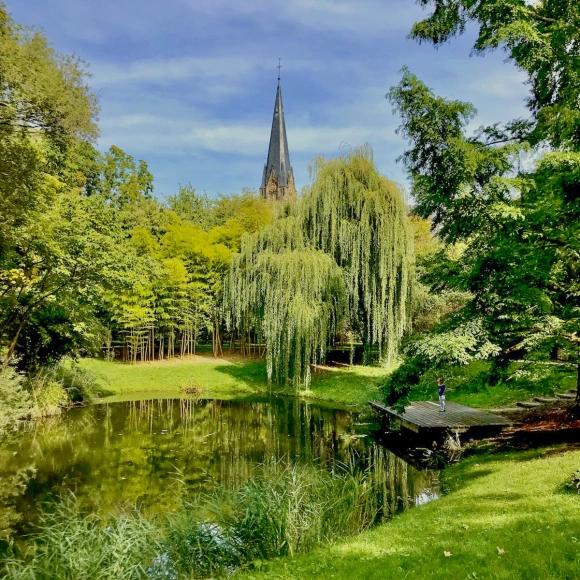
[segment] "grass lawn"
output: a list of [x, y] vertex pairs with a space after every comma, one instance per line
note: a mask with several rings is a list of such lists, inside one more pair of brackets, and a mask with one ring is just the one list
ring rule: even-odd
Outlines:
[[263, 564], [260, 571], [241, 573], [235, 577], [246, 579], [282, 579], [315, 578], [340, 580], [429, 579], [453, 580], [482, 579], [572, 580], [580, 578], [580, 494], [564, 489], [564, 484], [571, 479], [572, 473], [580, 468], [580, 450], [561, 452], [557, 449], [501, 455], [472, 456], [443, 472], [444, 483], [450, 492], [440, 499], [397, 516], [391, 521], [370, 531], [293, 559], [287, 558]]
[[[269, 393], [283, 395], [295, 395], [294, 389], [268, 385], [264, 360], [250, 360], [237, 356], [215, 359], [210, 356], [192, 356], [184, 359], [132, 364], [117, 362], [109, 362], [99, 359], [82, 359], [80, 363], [83, 368], [91, 370], [97, 377], [102, 388], [110, 392], [116, 399], [138, 398], [145, 393], [149, 396], [178, 396], [182, 393], [181, 388], [195, 384], [202, 388], [202, 396], [220, 398]], [[299, 393], [306, 398], [346, 404], [361, 405], [380, 397], [379, 388], [380, 381], [389, 371], [380, 367], [358, 367], [348, 368], [318, 367], [313, 373], [313, 379], [309, 390]]]
[[512, 407], [516, 402], [529, 400], [536, 396], [552, 396], [557, 392], [563, 392], [576, 387], [576, 369], [572, 367], [541, 364], [532, 364], [512, 363], [510, 369], [511, 379], [490, 387], [485, 378], [490, 364], [485, 361], [479, 361], [463, 366], [448, 367], [446, 370], [430, 371], [423, 376], [420, 383], [412, 392], [410, 396], [411, 400], [437, 400], [437, 376], [443, 376], [447, 385], [446, 396], [449, 401], [477, 408], [491, 408]]
[[[227, 398], [261, 394], [295, 395], [293, 388], [267, 384], [265, 362], [236, 356], [214, 359], [210, 354], [173, 360], [133, 364], [92, 359], [81, 359], [81, 367], [91, 369], [98, 377], [101, 387], [114, 394], [117, 399], [138, 398], [143, 394], [162, 397], [183, 395], [181, 387], [195, 384], [201, 386], [203, 396], [211, 398]], [[448, 368], [442, 373], [446, 380], [448, 400], [473, 407], [486, 408], [510, 407], [517, 401], [527, 400], [539, 395], [549, 395], [575, 387], [576, 371], [566, 367], [536, 366], [533, 377], [515, 375], [511, 382], [490, 386], [485, 383], [486, 362], [479, 362], [466, 366]], [[299, 393], [301, 397], [341, 404], [365, 405], [369, 400], [381, 400], [380, 386], [391, 369], [377, 366], [323, 367], [313, 370], [310, 388]], [[437, 400], [437, 373], [428, 372], [411, 394], [411, 400]], [[513, 372], [521, 370], [514, 364]]]

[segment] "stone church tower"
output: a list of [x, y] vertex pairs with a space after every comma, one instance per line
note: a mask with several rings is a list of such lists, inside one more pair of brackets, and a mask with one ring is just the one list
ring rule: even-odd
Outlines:
[[281, 201], [296, 195], [293, 172], [290, 161], [282, 101], [280, 81], [279, 76], [270, 140], [267, 160], [264, 168], [262, 182], [260, 189], [261, 196], [267, 200]]

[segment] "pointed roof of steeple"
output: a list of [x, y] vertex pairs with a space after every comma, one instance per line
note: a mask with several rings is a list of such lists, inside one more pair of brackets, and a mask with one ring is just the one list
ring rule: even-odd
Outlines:
[[262, 182], [262, 188], [265, 188], [270, 175], [273, 169], [277, 177], [279, 187], [285, 187], [288, 185], [291, 172], [291, 167], [287, 139], [282, 100], [280, 78], [278, 76], [278, 84], [269, 145], [268, 155], [264, 170]]

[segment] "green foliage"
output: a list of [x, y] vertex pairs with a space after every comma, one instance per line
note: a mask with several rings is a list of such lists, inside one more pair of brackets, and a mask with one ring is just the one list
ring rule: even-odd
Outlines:
[[185, 186], [181, 185], [177, 194], [166, 196], [166, 202], [169, 208], [183, 220], [187, 221], [205, 231], [208, 231], [213, 225], [215, 218], [212, 211], [213, 207], [213, 202], [205, 193], [201, 195], [196, 193], [195, 189], [190, 183]]
[[280, 556], [304, 553], [319, 545], [328, 543], [341, 536], [355, 534], [371, 526], [377, 519], [381, 507], [370, 477], [345, 466], [330, 472], [323, 468], [272, 462], [263, 466], [252, 480], [239, 488], [218, 487], [211, 495], [198, 496], [192, 503], [183, 505], [177, 512], [155, 520], [147, 520], [139, 512], [111, 517], [105, 520], [81, 512], [73, 501], [65, 501], [49, 513], [44, 514], [40, 525], [22, 553], [14, 548], [4, 562], [4, 577], [8, 579], [47, 578], [105, 578], [109, 579], [144, 578], [206, 578], [232, 572], [237, 568]]
[[0, 361], [0, 436], [17, 425], [18, 420], [31, 415], [33, 408], [33, 402], [29, 394], [23, 387], [24, 377], [17, 372], [14, 365], [7, 362]]
[[73, 361], [65, 359], [52, 366], [43, 368], [26, 381], [26, 385], [34, 400], [34, 413], [36, 417], [43, 417], [60, 414], [63, 408], [68, 407], [72, 404], [89, 403], [93, 402], [94, 398], [108, 392], [98, 385], [98, 379], [90, 369], [83, 368]]
[[94, 515], [85, 515], [79, 512], [72, 499], [56, 507], [53, 512], [45, 513], [36, 535], [38, 541], [29, 543], [29, 551], [26, 558], [9, 557], [5, 563], [5, 578], [10, 578], [15, 580], [60, 578], [70, 580], [78, 578], [120, 580], [130, 578], [146, 578], [145, 563], [153, 558], [158, 548], [158, 530], [154, 524], [137, 514], [126, 516], [118, 516], [110, 521], [104, 521]]
[[269, 379], [283, 384], [290, 377], [297, 386], [310, 383], [310, 363], [324, 360], [326, 347], [329, 336], [336, 331], [336, 321], [341, 319], [345, 308], [344, 299], [344, 283], [342, 273], [332, 258], [321, 252], [313, 250], [299, 250], [285, 253], [261, 252], [244, 261], [243, 257], [233, 263], [234, 281], [232, 304], [239, 316], [249, 313], [263, 313], [259, 323], [267, 346], [267, 366]]
[[[460, 256], [451, 256], [448, 248], [443, 248], [424, 263], [422, 282], [434, 290], [461, 291], [470, 297], [452, 325], [475, 318], [500, 349], [489, 374], [492, 382], [505, 380], [510, 358], [545, 356], [564, 348], [572, 359], [580, 361], [580, 306], [577, 279], [580, 247], [577, 156], [579, 142], [577, 105], [580, 92], [578, 69], [578, 21], [580, 14], [577, 3], [561, 0], [535, 2], [492, 0], [442, 2], [422, 0], [423, 6], [435, 5], [435, 12], [414, 26], [411, 37], [438, 45], [463, 32], [471, 22], [480, 28], [474, 48], [477, 53], [502, 47], [517, 66], [526, 72], [531, 92], [528, 104], [533, 116], [529, 121], [515, 120], [503, 127], [498, 124], [481, 128], [470, 138], [464, 132], [475, 111], [471, 105], [439, 98], [405, 68], [401, 83], [387, 95], [402, 117], [401, 132], [413, 143], [403, 156], [418, 203], [415, 210], [419, 216], [433, 216], [438, 237], [447, 244], [462, 245]], [[535, 167], [524, 170], [519, 163], [519, 154], [532, 146], [540, 154]], [[580, 394], [580, 365], [577, 382]]]
[[[120, 210], [129, 208], [133, 209], [142, 205], [144, 201], [150, 200], [153, 189], [153, 177], [148, 170], [147, 165], [143, 160], [136, 164], [134, 158], [116, 146], [112, 146], [97, 166], [99, 170], [98, 181], [92, 184], [96, 192], [104, 196], [107, 201]], [[130, 219], [130, 212], [126, 217]]]
[[32, 393], [35, 403], [35, 413], [36, 417], [47, 417], [60, 414], [63, 408], [65, 408], [70, 404], [70, 400], [65, 389], [61, 383], [55, 380], [53, 371], [43, 371], [30, 380]]
[[117, 273], [125, 260], [119, 252], [111, 232], [114, 228], [110, 208], [103, 206], [97, 198], [84, 198], [75, 192], [61, 193], [54, 198], [51, 207], [34, 215], [35, 219], [16, 231], [13, 246], [1, 256], [0, 287], [2, 291], [0, 301], [0, 337], [7, 346], [9, 356], [15, 351], [21, 356], [23, 366], [32, 368], [55, 361], [68, 352], [77, 352], [81, 348], [91, 349], [100, 343], [100, 326], [93, 315], [101, 290], [118, 279]]
[[98, 386], [98, 379], [95, 374], [89, 369], [83, 367], [74, 361], [63, 360], [56, 368], [54, 372], [54, 377], [57, 382], [61, 384], [70, 400], [74, 403], [83, 402], [87, 403], [92, 401], [95, 397], [100, 396], [107, 391]]
[[447, 365], [427, 368], [420, 376], [418, 382], [409, 393], [409, 401], [437, 400], [437, 378], [444, 377], [447, 388], [446, 392], [448, 400], [472, 407], [485, 409], [513, 407], [516, 402], [530, 400], [536, 397], [553, 397], [555, 393], [559, 393], [567, 391], [576, 386], [576, 370], [570, 365], [566, 366], [540, 362], [514, 362], [509, 365], [507, 379], [491, 385], [488, 378], [493, 364], [490, 360], [481, 361], [477, 360], [465, 365]]
[[476, 137], [467, 138], [463, 132], [477, 112], [470, 103], [448, 100], [437, 96], [405, 67], [401, 82], [386, 95], [402, 118], [402, 124], [398, 131], [413, 143], [413, 147], [402, 155], [402, 160], [410, 175], [417, 204], [413, 210], [422, 218], [432, 218], [434, 227], [439, 227], [438, 236], [449, 244], [467, 239], [475, 232], [483, 231], [495, 225], [491, 219], [495, 207], [501, 207], [509, 201], [511, 192], [506, 178], [512, 170], [512, 158], [522, 146], [511, 142], [492, 147]]
[[410, 36], [422, 42], [430, 42], [437, 46], [466, 31], [469, 24], [475, 24], [479, 31], [473, 48], [476, 53], [483, 53], [500, 48], [506, 51], [509, 57], [519, 68], [527, 73], [530, 90], [528, 106], [533, 116], [533, 122], [515, 121], [502, 132], [495, 126], [495, 137], [505, 138], [528, 139], [534, 144], [547, 141], [556, 148], [565, 147], [577, 150], [580, 145], [580, 113], [578, 109], [578, 97], [580, 93], [580, 71], [577, 64], [580, 54], [580, 6], [573, 0], [546, 0], [530, 2], [523, 0], [452, 0], [444, 2], [437, 0], [420, 0], [420, 4], [426, 7], [434, 4], [435, 10], [431, 15], [414, 25]]
[[314, 182], [300, 201], [290, 207], [270, 226], [243, 241], [240, 254], [234, 257], [227, 289], [228, 302], [234, 326], [244, 333], [253, 328], [267, 341], [268, 379], [283, 383], [290, 379], [297, 385], [307, 385], [310, 379], [309, 364], [323, 361], [328, 338], [343, 326], [361, 334], [365, 346], [378, 345], [382, 359], [392, 361], [407, 324], [407, 310], [412, 279], [412, 242], [401, 195], [395, 185], [377, 174], [369, 148], [362, 148], [329, 162], [319, 158], [313, 165]]
[[378, 345], [381, 358], [390, 363], [397, 354], [399, 342], [408, 324], [408, 305], [413, 279], [413, 247], [410, 229], [407, 224], [406, 209], [401, 193], [396, 185], [377, 172], [369, 146], [351, 151], [347, 156], [327, 161], [319, 157], [310, 167], [314, 182], [300, 203], [298, 210], [306, 238], [312, 246], [332, 256], [344, 272], [349, 311], [348, 322], [351, 329], [360, 333], [366, 346]]
[[87, 73], [84, 64], [80, 59], [56, 53], [41, 32], [19, 26], [10, 19], [4, 3], [0, 7], [0, 52], [3, 56], [0, 62], [0, 133], [3, 138], [8, 134], [21, 136], [43, 134], [60, 146], [72, 139], [91, 140], [97, 136], [97, 128], [94, 121], [97, 111], [96, 96], [86, 88]]
[[384, 389], [385, 398], [389, 404], [397, 404], [402, 407], [407, 401], [410, 391], [418, 385], [423, 375], [431, 368], [439, 369], [444, 366], [457, 365], [466, 365], [475, 360], [484, 360], [499, 354], [499, 348], [490, 341], [481, 321], [474, 319], [452, 329], [444, 332], [428, 334], [410, 343], [405, 350], [406, 359], [399, 368], [394, 371], [387, 380]]

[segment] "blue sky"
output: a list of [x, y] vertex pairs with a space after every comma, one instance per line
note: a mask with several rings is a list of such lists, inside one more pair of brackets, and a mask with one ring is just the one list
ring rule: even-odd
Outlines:
[[405, 148], [405, 141], [394, 132], [399, 123], [384, 95], [399, 79], [401, 66], [406, 65], [440, 95], [472, 102], [480, 112], [473, 126], [524, 116], [525, 77], [499, 54], [469, 58], [472, 38], [468, 35], [438, 50], [406, 39], [412, 23], [425, 13], [409, 0], [101, 0], [7, 0], [8, 10], [17, 22], [42, 28], [58, 52], [75, 53], [91, 64], [92, 86], [100, 98], [100, 150], [114, 144], [147, 163], [155, 177], [155, 191], [158, 196], [175, 192], [180, 184], [189, 183], [211, 195], [239, 192], [245, 187], [258, 189], [265, 160], [275, 96], [278, 58], [282, 58], [282, 88], [291, 159], [298, 187], [308, 183], [308, 164], [316, 155], [339, 155], [341, 146], [357, 146], [367, 141], [373, 148], [380, 172], [405, 185], [406, 181], [402, 166], [395, 161]]

